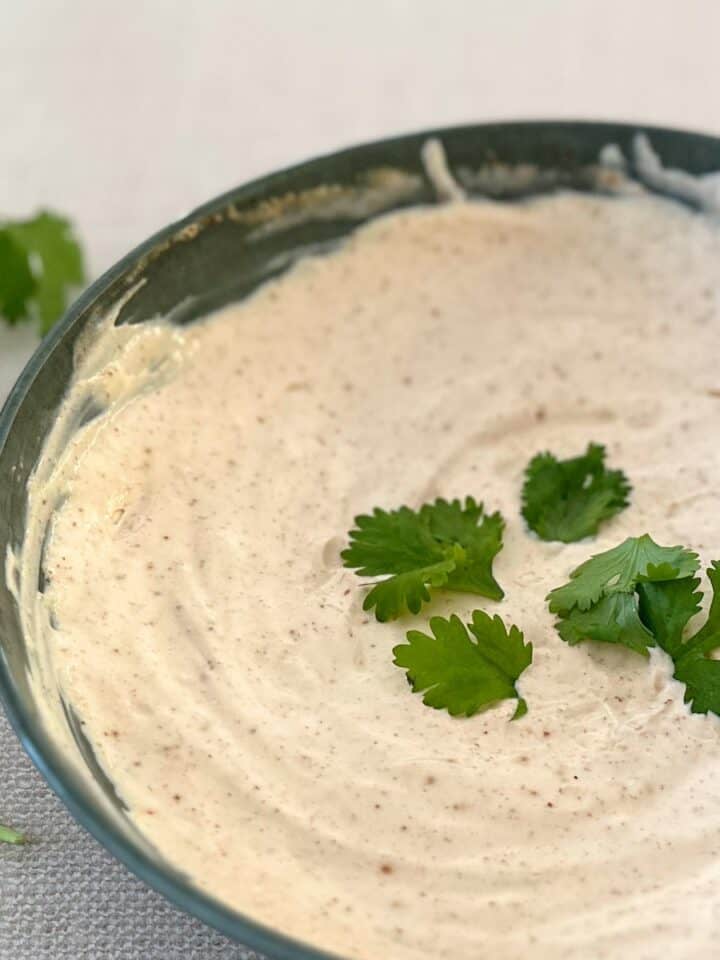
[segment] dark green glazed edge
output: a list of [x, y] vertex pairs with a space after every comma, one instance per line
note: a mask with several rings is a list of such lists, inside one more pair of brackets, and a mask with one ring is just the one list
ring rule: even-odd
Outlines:
[[[4, 551], [21, 540], [24, 520], [26, 484], [71, 373], [73, 344], [88, 321], [117, 299], [140, 269], [147, 282], [123, 310], [122, 322], [139, 322], [174, 309], [186, 320], [211, 307], [243, 295], [267, 275], [263, 268], [270, 255], [301, 249], [305, 244], [331, 242], [352, 231], [357, 220], [311, 223], [292, 228], [273, 239], [244, 248], [237, 284], [232, 279], [247, 229], [224, 215], [230, 203], [243, 212], [266, 200], [328, 184], [353, 185], [366, 170], [383, 166], [398, 167], [423, 177], [425, 185], [412, 202], [432, 201], [433, 195], [421, 169], [420, 148], [430, 136], [442, 140], [451, 168], [476, 168], [490, 162], [531, 163], [543, 169], [564, 171], [572, 184], [575, 173], [596, 162], [601, 147], [614, 142], [629, 156], [632, 137], [645, 131], [665, 165], [699, 174], [720, 171], [720, 140], [707, 135], [663, 128], [611, 123], [552, 121], [483, 124], [420, 132], [363, 145], [309, 161], [256, 180], [216, 198], [150, 238], [117, 263], [83, 293], [40, 346], [18, 380], [0, 414], [0, 696], [11, 723], [33, 762], [79, 823], [140, 878], [180, 907], [237, 941], [276, 960], [328, 960], [330, 955], [262, 926], [196, 890], [181, 874], [152, 857], [140, 843], [134, 844], [87, 795], [38, 722], [24, 674], [25, 658], [14, 603], [5, 578]], [[206, 295], [215, 288], [221, 292], [217, 299]]]

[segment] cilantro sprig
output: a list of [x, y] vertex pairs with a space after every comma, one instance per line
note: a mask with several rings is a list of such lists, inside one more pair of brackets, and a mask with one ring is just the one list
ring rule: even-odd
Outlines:
[[639, 616], [648, 631], [649, 630], [659, 646], [675, 660], [681, 658], [686, 649], [683, 643], [683, 633], [691, 618], [699, 612], [702, 594], [699, 590], [700, 579], [696, 577], [687, 577], [680, 579], [639, 583], [637, 588]]
[[609, 470], [605, 465], [605, 447], [591, 442], [583, 455], [561, 461], [550, 452], [538, 453], [530, 462], [526, 470], [522, 496], [522, 514], [530, 528], [542, 539], [548, 541], [574, 542], [596, 534], [601, 524], [615, 515], [627, 506], [631, 486], [622, 470]]
[[424, 692], [423, 702], [430, 707], [447, 710], [452, 716], [472, 716], [481, 710], [504, 699], [517, 699], [518, 703], [512, 719], [518, 719], [527, 712], [527, 704], [517, 691], [516, 681], [533, 660], [533, 645], [524, 641], [523, 633], [513, 624], [508, 630], [499, 616], [490, 617], [485, 611], [475, 610], [467, 627], [456, 614], [448, 618], [434, 617], [429, 620], [430, 634], [415, 630], [407, 631], [407, 643], [394, 647], [395, 664], [406, 670], [408, 679], [414, 692]]
[[362, 515], [355, 518], [355, 528], [349, 533], [350, 545], [341, 554], [345, 566], [354, 570], [362, 577], [386, 577], [371, 588], [364, 601], [363, 609], [375, 611], [376, 618], [382, 622], [395, 619], [407, 611], [416, 614], [430, 599], [430, 587], [470, 593], [499, 601], [505, 594], [493, 576], [493, 559], [501, 551], [504, 522], [499, 513], [485, 516], [483, 506], [469, 496], [463, 505], [460, 500], [447, 501], [440, 498], [416, 511], [404, 506], [391, 512], [376, 508], [371, 515]]
[[44, 210], [31, 219], [19, 221], [0, 220], [0, 317], [12, 325], [31, 320], [36, 321], [41, 335], [46, 334], [63, 312], [73, 291], [84, 283], [84, 269], [81, 249], [68, 220]]
[[658, 644], [674, 661], [674, 678], [685, 685], [685, 701], [695, 713], [712, 712], [720, 716], [720, 661], [710, 658], [720, 647], [720, 561], [713, 561], [706, 572], [712, 588], [712, 600], [705, 622], [691, 638], [683, 639], [683, 633], [690, 620], [700, 609], [699, 579], [693, 578], [670, 582], [644, 583], [639, 586], [640, 614], [654, 635]]
[[673, 660], [675, 679], [685, 685], [685, 700], [696, 713], [720, 713], [720, 661], [711, 657], [720, 647], [720, 561], [713, 561], [707, 572], [713, 595], [705, 623], [689, 638], [683, 637], [689, 621], [701, 610], [700, 579], [694, 575], [699, 567], [697, 554], [681, 546], [661, 547], [646, 534], [638, 538], [630, 538], [615, 548], [591, 558], [573, 572], [569, 583], [548, 594], [550, 611], [558, 613], [556, 628], [562, 639], [573, 645], [589, 640], [621, 644], [647, 658], [650, 648], [657, 645]]
[[662, 581], [678, 579], [694, 574], [699, 566], [697, 554], [681, 546], [664, 547], [656, 544], [647, 533], [639, 537], [630, 537], [614, 548], [592, 557], [571, 572], [569, 583], [551, 591], [548, 597], [550, 611], [565, 616], [576, 607], [582, 611], [587, 611], [604, 596], [616, 593], [631, 593], [641, 581]]
[[556, 628], [561, 638], [571, 646], [576, 645], [586, 640], [622, 644], [644, 656], [648, 656], [648, 647], [655, 645], [653, 635], [644, 624], [639, 615], [637, 597], [631, 593], [612, 593], [600, 599], [594, 606], [585, 611], [576, 609], [558, 620]]
[[680, 546], [665, 547], [656, 544], [648, 534], [635, 538], [628, 538], [616, 547], [592, 557], [571, 572], [569, 583], [551, 591], [547, 598], [550, 611], [559, 615], [556, 628], [562, 639], [572, 646], [587, 640], [621, 644], [644, 656], [655, 643], [654, 634], [640, 616], [638, 590], [640, 585], [680, 581], [695, 574], [698, 566], [698, 555]]

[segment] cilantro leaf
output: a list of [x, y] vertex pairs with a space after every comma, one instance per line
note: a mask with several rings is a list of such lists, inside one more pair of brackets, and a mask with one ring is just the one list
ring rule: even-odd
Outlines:
[[563, 640], [573, 645], [588, 639], [623, 644], [645, 656], [655, 643], [674, 660], [674, 678], [685, 685], [685, 701], [695, 713], [712, 712], [720, 716], [720, 661], [710, 656], [720, 649], [720, 561], [713, 561], [707, 572], [714, 593], [705, 623], [691, 638], [683, 639], [687, 624], [700, 610], [700, 580], [693, 576], [698, 566], [697, 555], [681, 547], [661, 548], [645, 535], [639, 539], [630, 538], [614, 549], [592, 558], [574, 571], [570, 583], [549, 593], [550, 608], [560, 615], [555, 626]]
[[674, 677], [686, 685], [685, 702], [690, 703], [692, 712], [701, 713], [713, 712], [720, 715], [720, 661], [712, 659], [708, 656], [720, 648], [720, 562], [716, 561], [706, 570], [714, 594], [705, 624], [690, 638], [683, 642], [682, 636], [684, 628], [690, 619], [699, 609], [698, 579], [692, 578], [664, 583], [642, 584], [637, 588], [641, 598], [641, 611], [644, 619], [655, 633], [659, 644], [673, 659], [675, 666]]
[[648, 647], [654, 646], [655, 642], [652, 632], [646, 627], [639, 616], [637, 599], [633, 593], [611, 593], [600, 600], [588, 610], [584, 611], [576, 608], [558, 621], [556, 628], [562, 639], [570, 645], [575, 645], [587, 640], [606, 642], [624, 645], [644, 656], [648, 656]]
[[484, 508], [482, 503], [478, 504], [473, 497], [467, 497], [464, 506], [459, 499], [448, 501], [438, 497], [433, 504], [425, 504], [420, 508], [419, 515], [433, 537], [439, 541], [447, 543], [463, 543], [476, 528], [483, 515]]
[[6, 230], [0, 228], [0, 315], [13, 325], [24, 317], [29, 307], [29, 301], [35, 290], [35, 282], [26, 255], [17, 246]]
[[597, 533], [601, 523], [615, 515], [627, 506], [631, 487], [624, 473], [619, 470], [608, 470], [605, 466], [605, 448], [601, 445], [590, 443], [584, 455], [560, 461], [550, 452], [537, 454], [530, 462], [526, 470], [522, 494], [522, 514], [530, 528], [542, 539], [548, 541], [574, 542]]
[[483, 517], [483, 504], [478, 505], [472, 497], [467, 497], [464, 508], [459, 500], [447, 501], [438, 498], [433, 505], [424, 505], [419, 513], [426, 521], [433, 536], [441, 542], [459, 544], [464, 550], [464, 554], [458, 555], [455, 570], [449, 575], [445, 587], [450, 590], [477, 594], [497, 601], [504, 597], [504, 592], [495, 579], [492, 572], [492, 562], [502, 548], [503, 540], [504, 521], [499, 512]]
[[712, 589], [713, 595], [706, 621], [693, 637], [688, 640], [684, 647], [684, 655], [700, 655], [705, 656], [713, 652], [720, 647], [720, 561], [713, 561], [706, 571]]
[[13, 324], [32, 317], [37, 318], [41, 335], [45, 334], [65, 310], [71, 291], [84, 282], [82, 253], [68, 221], [45, 210], [30, 220], [0, 223], [0, 314]]
[[356, 569], [359, 576], [388, 576], [372, 587], [363, 604], [365, 610], [375, 609], [376, 618], [382, 622], [399, 617], [407, 610], [417, 614], [423, 603], [430, 600], [429, 587], [443, 587], [500, 599], [504, 593], [492, 575], [492, 561], [502, 547], [503, 521], [499, 514], [483, 516], [483, 506], [468, 497], [463, 505], [458, 499], [450, 502], [440, 499], [415, 511], [405, 506], [391, 512], [376, 508], [372, 514], [355, 517], [355, 528], [350, 533], [350, 546], [341, 553], [345, 567]]
[[404, 613], [406, 609], [415, 614], [420, 611], [422, 604], [431, 601], [428, 586], [439, 587], [446, 584], [450, 572], [455, 568], [456, 562], [454, 556], [450, 555], [445, 559], [427, 567], [419, 567], [414, 570], [398, 574], [376, 584], [366, 596], [363, 605], [364, 610], [374, 609], [377, 620], [381, 622], [396, 619]]
[[376, 507], [371, 516], [363, 515], [355, 518], [356, 529], [350, 532], [350, 546], [341, 554], [345, 567], [356, 568], [359, 576], [374, 576], [391, 574], [390, 578], [375, 585], [365, 598], [363, 609], [370, 610], [374, 608], [377, 619], [383, 622], [400, 616], [406, 609], [413, 613], [418, 613], [423, 602], [428, 602], [430, 598], [428, 586], [442, 586], [447, 580], [448, 574], [456, 568], [455, 547], [442, 544], [433, 537], [426, 518], [404, 506], [397, 510], [388, 512]]
[[684, 698], [685, 702], [690, 704], [691, 713], [703, 713], [712, 712], [720, 716], [720, 661], [701, 656], [681, 661], [677, 664], [674, 675], [677, 680], [685, 684], [686, 689]]
[[26, 838], [21, 834], [11, 829], [0, 824], [0, 843], [6, 843], [10, 844], [19, 845], [26, 843]]
[[414, 692], [425, 692], [423, 703], [437, 709], [445, 709], [452, 715], [472, 716], [485, 707], [504, 699], [518, 699], [514, 720], [527, 713], [527, 704], [520, 696], [515, 685], [519, 677], [532, 661], [533, 651], [532, 644], [525, 644], [522, 632], [514, 625], [508, 630], [498, 615], [492, 617], [476, 609], [467, 628], [455, 614], [449, 618], [433, 617], [429, 622], [432, 636], [416, 630], [407, 631], [407, 643], [394, 647], [395, 664], [406, 670], [408, 679]]
[[677, 650], [673, 656], [675, 663], [675, 678], [686, 685], [685, 702], [690, 704], [691, 711], [697, 713], [712, 712], [720, 716], [720, 661], [710, 658], [710, 654], [720, 649], [720, 562], [714, 560], [706, 572], [712, 588], [713, 596], [706, 620], [702, 627]]
[[433, 536], [423, 515], [404, 506], [390, 512], [374, 508], [372, 515], [363, 515], [355, 517], [356, 528], [350, 532], [350, 546], [341, 553], [345, 567], [354, 568], [359, 576], [374, 576], [409, 572], [447, 558], [447, 551]]
[[647, 533], [637, 538], [630, 537], [614, 548], [590, 558], [572, 572], [568, 583], [550, 592], [547, 597], [550, 611], [565, 616], [576, 607], [585, 612], [608, 593], [631, 593], [640, 581], [663, 581], [688, 577], [697, 572], [698, 558], [696, 554], [680, 546], [662, 547], [655, 543]]
[[699, 601], [702, 595], [697, 589], [700, 583], [698, 578], [687, 577], [668, 581], [640, 582], [637, 587], [640, 618], [654, 636], [659, 646], [674, 659], [682, 654], [684, 646], [682, 640], [683, 632], [688, 622], [700, 609]]

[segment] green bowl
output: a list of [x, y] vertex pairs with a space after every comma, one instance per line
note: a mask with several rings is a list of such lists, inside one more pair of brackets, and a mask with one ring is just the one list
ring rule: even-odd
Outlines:
[[[136, 248], [87, 289], [38, 349], [15, 386], [0, 415], [0, 558], [22, 541], [26, 510], [27, 484], [72, 374], [74, 343], [93, 317], [104, 312], [132, 287], [144, 281], [120, 312], [118, 323], [138, 323], [169, 313], [177, 323], [186, 323], [214, 308], [243, 297], [263, 280], [282, 271], [302, 253], [332, 246], [368, 219], [398, 207], [435, 201], [435, 194], [421, 163], [421, 148], [430, 136], [442, 140], [452, 171], [487, 171], [484, 177], [468, 177], [477, 195], [491, 195], [509, 201], [562, 186], [585, 190], [597, 189], [597, 158], [604, 145], [617, 144], [628, 157], [637, 127], [618, 124], [570, 122], [520, 122], [469, 126], [423, 132], [356, 147], [264, 177], [213, 200]], [[68, 709], [68, 722], [85, 763], [78, 769], [42, 724], [28, 680], [28, 662], [15, 603], [7, 582], [4, 562], [0, 565], [0, 696], [12, 724], [34, 763], [80, 824], [139, 877], [178, 905], [236, 940], [277, 960], [318, 960], [329, 955], [257, 923], [201, 892], [182, 873], [160, 858], [134, 828]], [[720, 170], [720, 140], [699, 134], [655, 128], [643, 128], [665, 165], [698, 174]], [[394, 170], [407, 174], [396, 181], [406, 185], [394, 192], [378, 190]], [[498, 165], [523, 165], [514, 177], [493, 177]]]

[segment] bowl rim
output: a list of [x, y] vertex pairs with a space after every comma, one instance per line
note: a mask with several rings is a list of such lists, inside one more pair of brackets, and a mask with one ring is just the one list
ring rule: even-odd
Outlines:
[[[591, 132], [606, 132], [608, 144], [621, 133], [626, 137], [642, 131], [651, 138], [673, 136], [706, 143], [720, 151], [720, 136], [681, 128], [615, 121], [560, 119], [525, 120], [521, 119], [463, 124], [415, 131], [358, 143], [337, 151], [321, 154], [261, 176], [222, 193], [151, 235], [110, 267], [80, 294], [33, 353], [14, 385], [0, 411], [0, 450], [2, 454], [18, 413], [35, 380], [66, 332], [90, 310], [115, 282], [139, 264], [150, 251], [219, 208], [241, 199], [244, 203], [291, 178], [323, 165], [343, 160], [360, 153], [386, 149], [396, 145], [422, 144], [426, 139], [478, 135], [488, 131], [522, 129], [539, 133], [555, 131], [582, 136]], [[70, 812], [73, 818], [141, 881], [164, 896], [170, 903], [214, 928], [231, 939], [274, 960], [342, 960], [340, 956], [284, 934], [232, 908], [194, 886], [177, 872], [172, 874], [139, 848], [132, 848], [120, 832], [100, 813], [75, 784], [67, 782], [55, 761], [51, 745], [32, 715], [21, 706], [4, 659], [0, 656], [0, 701], [12, 728], [38, 771]]]

